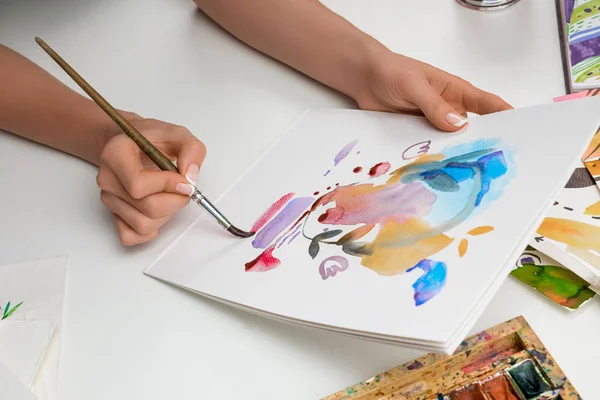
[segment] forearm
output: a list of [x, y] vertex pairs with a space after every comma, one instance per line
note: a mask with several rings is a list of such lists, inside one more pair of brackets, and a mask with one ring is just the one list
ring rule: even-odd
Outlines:
[[98, 165], [101, 150], [108, 138], [112, 122], [95, 103], [72, 90], [30, 61], [0, 44], [0, 128], [7, 131], [40, 143], [53, 147]]
[[384, 46], [324, 6], [317, 0], [194, 0], [197, 5], [210, 17], [236, 37], [250, 46], [351, 97], [356, 98], [361, 87], [362, 75], [375, 54], [387, 50]]

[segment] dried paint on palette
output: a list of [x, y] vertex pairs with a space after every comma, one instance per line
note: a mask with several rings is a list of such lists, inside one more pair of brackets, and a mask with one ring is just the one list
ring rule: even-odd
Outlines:
[[[246, 271], [264, 272], [280, 266], [282, 262], [276, 255], [280, 247], [288, 245], [292, 236], [304, 239], [309, 260], [315, 260], [316, 277], [324, 281], [338, 277], [353, 266], [358, 264], [382, 276], [394, 276], [414, 271], [420, 272], [412, 285], [414, 304], [420, 306], [435, 298], [445, 287], [449, 271], [445, 256], [437, 254], [452, 246], [456, 246], [454, 253], [465, 258], [471, 245], [486, 239], [479, 237], [495, 231], [493, 226], [474, 226], [459, 237], [454, 237], [451, 231], [468, 220], [470, 216], [500, 197], [505, 186], [515, 172], [511, 154], [498, 141], [484, 139], [445, 148], [437, 154], [429, 154], [430, 142], [421, 142], [406, 149], [402, 160], [393, 168], [392, 161], [382, 160], [371, 165], [365, 165], [355, 161], [361, 157], [356, 140], [344, 145], [333, 159], [333, 166], [325, 175], [338, 168], [351, 179], [350, 183], [331, 182], [323, 195], [318, 189], [307, 196], [285, 195], [275, 201], [254, 225], [260, 227], [252, 243], [254, 248], [263, 250], [255, 259], [246, 263]], [[334, 250], [336, 256], [320, 257], [321, 251], [325, 246]], [[353, 150], [352, 161], [344, 161]]]
[[511, 275], [544, 295], [553, 301], [569, 309], [578, 309], [596, 295], [589, 287], [588, 283], [573, 272], [541, 253], [530, 247], [528, 247], [521, 255], [516, 264], [517, 268], [512, 271]]

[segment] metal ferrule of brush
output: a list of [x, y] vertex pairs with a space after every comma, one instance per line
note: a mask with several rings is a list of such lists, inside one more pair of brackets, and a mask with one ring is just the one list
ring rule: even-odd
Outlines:
[[191, 196], [191, 199], [196, 203], [208, 211], [219, 223], [224, 229], [229, 229], [232, 225], [216, 208], [197, 188]]

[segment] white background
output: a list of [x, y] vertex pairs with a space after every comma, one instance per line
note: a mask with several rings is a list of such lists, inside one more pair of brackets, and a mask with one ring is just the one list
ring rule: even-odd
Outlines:
[[[95, 399], [184, 399], [213, 398], [310, 399], [325, 395], [421, 355], [422, 353], [274, 322], [223, 306], [144, 276], [142, 271], [197, 212], [191, 207], [164, 230], [156, 243], [131, 250], [120, 247], [110, 217], [101, 205], [95, 183], [95, 168], [76, 159], [8, 135], [0, 135], [0, 265], [66, 253], [70, 255], [61, 361], [61, 398], [65, 400]], [[0, 41], [26, 55], [73, 87], [72, 83], [32, 40], [36, 34], [48, 42], [115, 106], [185, 125], [207, 144], [209, 151], [199, 184], [210, 198], [217, 198], [307, 106], [352, 107], [351, 103], [328, 89], [247, 48], [195, 11], [191, 0], [1, 0], [0, 5]], [[509, 10], [489, 15], [460, 8], [451, 0], [412, 1], [382, 0], [329, 0], [331, 6], [396, 51], [427, 61], [500, 95], [515, 106], [537, 105], [565, 92], [554, 4], [547, 0], [524, 0]], [[526, 317], [584, 398], [591, 399], [598, 395], [594, 363], [600, 356], [596, 339], [600, 328], [600, 304], [596, 299], [577, 313], [567, 313], [513, 279], [509, 278], [472, 331], [479, 331], [521, 314]]]

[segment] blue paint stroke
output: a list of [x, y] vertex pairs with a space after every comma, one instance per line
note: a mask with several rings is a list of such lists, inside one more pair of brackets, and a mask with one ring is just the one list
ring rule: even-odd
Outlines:
[[341, 149], [335, 157], [334, 160], [334, 166], [337, 166], [352, 150], [358, 142], [359, 141], [358, 139], [349, 143]]
[[447, 268], [445, 263], [427, 259], [426, 258], [413, 267], [407, 270], [408, 273], [416, 268], [418, 268], [425, 272], [421, 277], [414, 282], [412, 286], [414, 289], [414, 297], [415, 305], [419, 306], [425, 303], [437, 295], [446, 284]]
[[266, 225], [259, 231], [252, 243], [253, 247], [257, 248], [266, 249], [275, 238], [287, 227], [297, 219], [298, 219], [305, 209], [313, 203], [314, 199], [313, 197], [301, 197], [293, 199]]
[[326, 176], [331, 172], [331, 171], [332, 170], [327, 170], [325, 174], [323, 175]]

